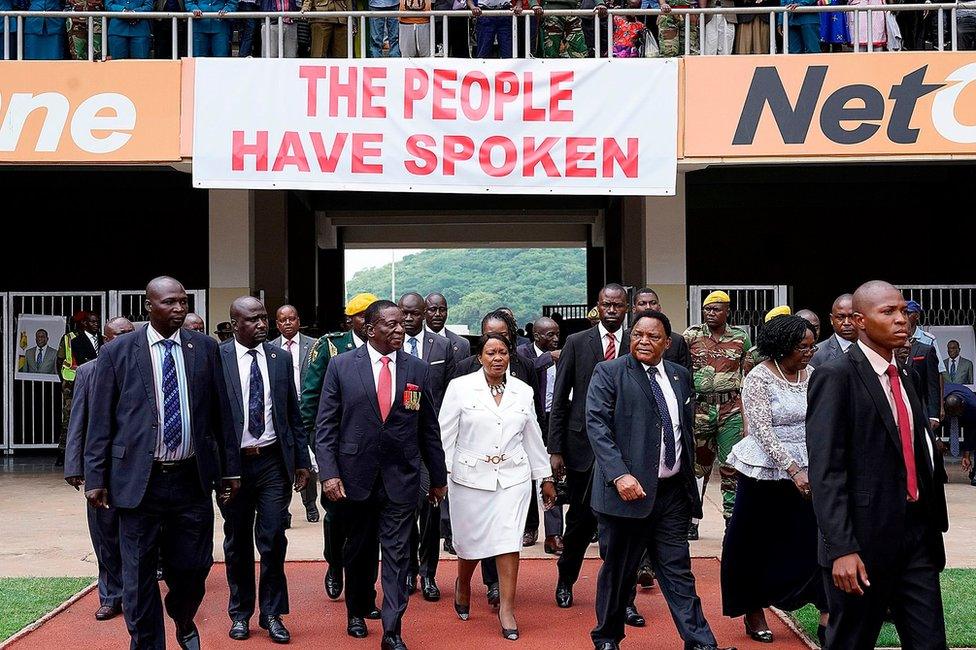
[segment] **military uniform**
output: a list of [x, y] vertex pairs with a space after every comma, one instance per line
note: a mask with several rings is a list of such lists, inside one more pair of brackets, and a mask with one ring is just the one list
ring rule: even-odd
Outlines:
[[[67, 19], [69, 53], [73, 60], [88, 60], [88, 44], [89, 34], [87, 17], [80, 19]], [[105, 11], [104, 0], [67, 0], [66, 9], [74, 11]], [[102, 39], [101, 20], [97, 18], [92, 20], [92, 39], [94, 60], [101, 59], [101, 43]]]
[[[541, 20], [543, 58], [585, 58], [588, 53], [588, 49], [583, 30], [581, 18], [577, 16], [548, 16], [544, 14]], [[580, 0], [531, 0], [530, 7], [541, 6], [545, 9], [580, 9]]]
[[696, 442], [696, 476], [704, 481], [703, 492], [717, 455], [720, 466], [724, 518], [731, 517], [736, 485], [734, 469], [725, 462], [733, 445], [741, 439], [743, 430], [740, 392], [743, 379], [755, 363], [750, 338], [745, 330], [729, 325], [723, 335], [715, 341], [707, 324], [691, 326], [684, 334], [692, 360], [696, 402], [694, 430]]
[[[675, 57], [684, 55], [685, 39], [688, 39], [691, 54], [699, 54], [699, 28], [697, 16], [691, 18], [689, 26], [689, 33], [685, 33], [685, 16], [670, 13], [659, 15], [657, 19], [659, 42], [659, 56], [664, 57]], [[668, 4], [673, 8], [682, 9], [698, 6], [686, 0], [676, 0]]]

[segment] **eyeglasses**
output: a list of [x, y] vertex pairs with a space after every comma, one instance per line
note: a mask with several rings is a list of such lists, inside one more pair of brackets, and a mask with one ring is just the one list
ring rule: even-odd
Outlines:
[[811, 354], [816, 353], [820, 346], [816, 345], [810, 346], [799, 345], [794, 348], [794, 350], [802, 355]]

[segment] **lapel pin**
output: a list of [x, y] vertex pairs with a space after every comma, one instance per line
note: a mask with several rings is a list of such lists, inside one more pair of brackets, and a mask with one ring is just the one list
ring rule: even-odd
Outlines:
[[193, 344], [188, 342], [187, 347], [191, 349], [193, 348]]
[[271, 353], [271, 358], [276, 358], [276, 354], [275, 353]]

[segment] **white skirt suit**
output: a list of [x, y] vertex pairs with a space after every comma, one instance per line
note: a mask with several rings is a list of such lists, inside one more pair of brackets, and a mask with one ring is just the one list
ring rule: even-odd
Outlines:
[[531, 481], [551, 476], [550, 461], [536, 417], [532, 388], [519, 379], [509, 376], [500, 404], [496, 405], [483, 371], [479, 371], [453, 379], [448, 385], [440, 411], [439, 420], [449, 479], [448, 492], [451, 505], [451, 523], [454, 547], [460, 558], [474, 560], [520, 551], [530, 499], [534, 498]]

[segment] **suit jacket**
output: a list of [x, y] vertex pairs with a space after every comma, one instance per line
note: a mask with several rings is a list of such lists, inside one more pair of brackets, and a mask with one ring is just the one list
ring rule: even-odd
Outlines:
[[309, 364], [302, 381], [302, 386], [300, 394], [300, 408], [302, 417], [310, 442], [314, 443], [315, 428], [322, 388], [327, 368], [333, 356], [355, 349], [352, 332], [347, 332], [340, 334], [326, 334], [319, 338], [314, 344], [309, 356]]
[[835, 334], [831, 334], [829, 338], [818, 344], [818, 349], [810, 361], [810, 365], [816, 369], [836, 358], [844, 355], [844, 352], [839, 343]]
[[[86, 333], [80, 331], [75, 337], [71, 339], [71, 347], [72, 357], [77, 367], [83, 364], [95, 359], [97, 357], [97, 353]], [[101, 334], [97, 334], [96, 337], [100, 348], [104, 341]]]
[[[641, 363], [630, 354], [596, 365], [586, 398], [586, 431], [596, 459], [592, 483], [591, 506], [596, 512], [613, 516], [632, 518], [645, 518], [651, 514], [655, 501], [662, 441], [662, 425], [661, 418], [648, 376]], [[664, 368], [678, 402], [681, 434], [680, 470], [677, 476], [682, 477], [692, 504], [692, 517], [702, 518], [702, 509], [694, 473], [694, 387], [691, 374], [685, 367], [665, 360]], [[647, 496], [629, 503], [620, 498], [613, 481], [625, 474], [631, 474], [639, 481]]]
[[445, 328], [439, 334], [452, 343], [455, 360], [456, 365], [471, 355], [471, 344], [467, 339]]
[[[529, 385], [533, 392], [533, 399], [537, 404], [539, 397], [540, 389], [537, 376], [534, 370], [534, 361], [517, 353], [510, 358], [509, 374], [514, 377]], [[469, 356], [455, 366], [452, 376], [452, 379], [470, 374], [481, 369], [480, 361], [477, 356]], [[543, 420], [541, 412], [537, 410], [536, 414], [541, 427]]]
[[[550, 415], [548, 446], [550, 453], [563, 455], [567, 467], [574, 471], [586, 471], [593, 465], [594, 455], [585, 429], [586, 419], [586, 396], [592, 374], [598, 363], [604, 362], [604, 355], [598, 325], [584, 331], [573, 334], [568, 337], [561, 353], [556, 375], [552, 408]], [[630, 346], [629, 332], [624, 331], [621, 338], [620, 355], [626, 354]]]
[[[148, 38], [150, 34], [152, 21], [148, 20], [119, 19], [113, 18], [108, 21], [108, 36], [143, 37]], [[116, 12], [149, 12], [154, 10], [154, 0], [105, 0], [105, 7], [107, 11]]]
[[95, 363], [91, 361], [77, 367], [75, 377], [68, 429], [66, 436], [64, 464], [64, 477], [84, 476], [84, 453], [89, 413], [91, 408], [92, 381], [95, 369]]
[[[85, 481], [87, 489], [108, 488], [110, 505], [123, 508], [136, 508], [141, 503], [150, 477], [158, 435], [158, 411], [151, 356], [146, 325], [130, 334], [115, 339], [103, 347], [96, 363], [91, 412], [85, 450]], [[217, 343], [205, 334], [181, 329], [182, 349], [188, 385], [190, 425], [200, 483], [205, 491], [213, 490], [224, 476], [241, 476], [239, 447], [230, 416], [230, 410]]]
[[428, 363], [430, 376], [432, 397], [435, 409], [439, 412], [448, 383], [453, 376], [455, 364], [454, 347], [448, 339], [423, 330], [419, 336], [423, 336], [422, 360]]
[[[330, 360], [323, 385], [316, 424], [316, 456], [321, 481], [341, 477], [348, 498], [354, 501], [367, 500], [379, 476], [389, 498], [396, 503], [415, 503], [420, 489], [421, 461], [428, 469], [432, 486], [444, 486], [448, 482], [436, 411], [432, 398], [428, 364], [402, 351], [396, 352], [396, 372], [393, 405], [385, 422], [381, 419], [369, 353], [365, 345], [353, 352], [339, 355]], [[418, 411], [405, 408], [403, 397], [408, 383], [418, 386], [421, 394]]]
[[[297, 394], [293, 379], [293, 362], [289, 353], [268, 342], [262, 344], [267, 362], [272, 404], [272, 421], [288, 476], [294, 476], [296, 468], [310, 469], [311, 465], [308, 449], [308, 442], [300, 414]], [[237, 454], [239, 458], [245, 419], [245, 408], [234, 337], [220, 344], [220, 349], [223, 372], [237, 444]]]
[[[310, 353], [316, 342], [315, 338], [299, 333], [299, 344], [298, 351], [300, 359], [299, 372], [299, 379], [300, 385], [304, 384], [310, 361]], [[270, 343], [282, 349], [285, 349], [285, 341], [283, 336], [279, 336]]]
[[[810, 379], [806, 425], [810, 480], [814, 507], [820, 531], [819, 560], [822, 567], [830, 567], [835, 559], [851, 553], [859, 553], [870, 575], [884, 572], [896, 558], [904, 535], [907, 500], [906, 475], [899, 432], [887, 398], [869, 361], [856, 344], [843, 356], [816, 369]], [[944, 486], [947, 478], [940, 453], [930, 430], [926, 414], [905, 369], [899, 367], [902, 381], [912, 409], [915, 433], [914, 445], [921, 503], [930, 527], [925, 542], [940, 568], [946, 563], [941, 532], [947, 531], [948, 523]], [[930, 459], [926, 436], [931, 444], [934, 457]]]
[[[185, 0], [185, 9], [190, 12], [198, 10], [204, 13], [214, 13], [223, 11], [229, 14], [237, 11], [238, 0]], [[194, 30], [198, 30], [202, 33], [230, 34], [230, 23], [228, 19], [201, 19], [194, 21]]]
[[25, 353], [26, 364], [23, 372], [45, 374], [57, 374], [56, 359], [57, 361], [57, 349], [49, 346], [45, 346], [45, 350], [39, 366], [36, 361], [37, 353], [37, 347], [35, 346], [27, 349]]
[[[24, 23], [24, 35], [50, 35], [55, 34], [63, 37], [66, 32], [66, 21], [62, 18], [25, 18]], [[64, 0], [27, 0], [22, 3], [24, 9], [31, 11], [60, 11], [64, 9]], [[11, 18], [10, 23], [16, 23], [15, 19]]]
[[910, 355], [906, 364], [906, 368], [917, 377], [916, 391], [922, 401], [929, 418], [939, 420], [941, 411], [940, 386], [940, 376], [938, 370], [938, 358], [933, 347], [917, 340], [913, 340]]
[[[533, 371], [536, 378], [538, 389], [535, 393], [535, 408], [537, 413], [541, 416], [545, 414], [545, 398], [547, 387], [548, 371], [555, 363], [550, 352], [545, 352], [539, 356], [536, 353], [535, 345], [531, 343], [519, 346], [516, 352], [521, 356], [527, 359], [531, 359], [533, 363]], [[548, 431], [544, 431], [544, 437], [548, 436]]]
[[948, 376], [952, 361], [948, 356], [943, 362], [943, 372], [947, 382], [968, 385], [973, 384], [973, 365], [972, 361], [959, 355], [956, 360], [956, 372], [954, 380]]
[[[664, 360], [679, 364], [693, 373], [693, 366], [689, 348], [687, 342], [681, 334], [673, 331], [670, 337], [671, 341], [670, 345], [664, 354]], [[630, 330], [628, 328], [627, 332], [629, 337]]]

